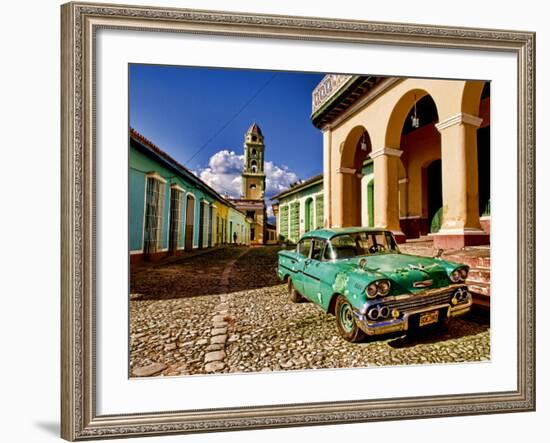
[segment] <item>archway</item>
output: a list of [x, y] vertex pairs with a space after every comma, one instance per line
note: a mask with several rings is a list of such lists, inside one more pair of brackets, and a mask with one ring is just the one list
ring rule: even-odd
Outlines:
[[431, 221], [442, 205], [441, 154], [441, 136], [435, 125], [439, 120], [438, 109], [432, 96], [423, 90], [411, 90], [402, 96], [400, 100], [395, 106], [388, 126], [387, 143], [393, 143], [392, 147], [400, 149], [402, 153], [397, 166], [397, 175], [399, 182], [399, 226], [407, 238], [417, 238], [430, 232]]
[[371, 139], [366, 129], [362, 126], [357, 126], [350, 131], [342, 147], [341, 154], [341, 166], [339, 171], [341, 187], [340, 198], [341, 198], [340, 205], [341, 218], [339, 224], [344, 227], [349, 226], [362, 226], [362, 213], [367, 211], [367, 207], [363, 204], [361, 180], [363, 176], [363, 171], [372, 149]]
[[429, 231], [433, 233], [438, 232], [441, 224], [442, 194], [442, 179], [441, 160], [437, 159], [429, 164], [426, 169], [426, 182], [425, 186], [427, 214], [427, 218], [429, 229]]
[[195, 200], [194, 195], [188, 194], [186, 200], [186, 220], [185, 243], [185, 249], [190, 251], [193, 247], [194, 230], [195, 218]]

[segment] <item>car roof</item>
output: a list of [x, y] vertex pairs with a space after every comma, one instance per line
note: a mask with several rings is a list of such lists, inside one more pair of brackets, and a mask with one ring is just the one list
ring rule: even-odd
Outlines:
[[361, 232], [388, 232], [388, 230], [381, 228], [355, 227], [346, 227], [342, 228], [327, 228], [310, 231], [304, 234], [301, 238], [320, 238], [328, 240], [332, 238], [337, 235], [346, 234], [356, 233]]

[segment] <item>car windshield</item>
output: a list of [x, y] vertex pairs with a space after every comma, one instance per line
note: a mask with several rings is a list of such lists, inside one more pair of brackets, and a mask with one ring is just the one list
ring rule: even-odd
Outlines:
[[347, 259], [365, 255], [370, 255], [384, 253], [400, 253], [394, 238], [390, 232], [372, 232], [362, 232], [341, 234], [336, 236], [331, 239], [329, 248], [327, 248], [326, 258], [331, 259]]

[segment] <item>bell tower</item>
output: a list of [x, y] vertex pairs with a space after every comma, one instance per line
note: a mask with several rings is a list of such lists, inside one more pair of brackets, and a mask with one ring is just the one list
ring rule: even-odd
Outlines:
[[242, 177], [242, 194], [244, 199], [251, 200], [264, 200], [265, 184], [264, 159], [264, 152], [265, 148], [263, 135], [259, 126], [254, 122], [249, 128], [245, 135], [244, 150], [244, 165]]

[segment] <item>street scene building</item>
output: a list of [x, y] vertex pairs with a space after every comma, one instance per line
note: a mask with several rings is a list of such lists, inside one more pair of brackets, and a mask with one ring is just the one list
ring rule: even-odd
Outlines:
[[323, 175], [321, 174], [299, 183], [297, 183], [287, 190], [273, 197], [273, 200], [277, 201], [274, 213], [276, 217], [277, 235], [280, 242], [296, 243], [303, 234], [312, 230], [324, 227], [324, 212]]
[[481, 81], [457, 81], [349, 75], [326, 75], [313, 92], [312, 123], [323, 132], [323, 151], [325, 183], [325, 227], [373, 226], [391, 229], [399, 242], [430, 233], [435, 248], [458, 249], [468, 246], [488, 244], [490, 237], [490, 83]]
[[252, 220], [250, 228], [250, 244], [255, 245], [260, 245], [268, 243], [266, 227], [267, 219], [266, 215], [265, 194], [266, 176], [264, 170], [264, 158], [265, 150], [264, 137], [260, 128], [255, 122], [250, 127], [245, 135], [244, 152], [244, 166], [242, 176], [242, 198], [231, 200], [234, 205], [245, 214], [248, 218]]
[[250, 244], [250, 223], [245, 214], [236, 208], [235, 204], [226, 199], [159, 148], [132, 128], [130, 132], [129, 179], [129, 227], [130, 257], [133, 262], [144, 259], [155, 260], [182, 252], [200, 248], [206, 248], [224, 244]]
[[[203, 375], [210, 374], [475, 362], [490, 361], [491, 329], [488, 309], [490, 292], [490, 90], [489, 82], [203, 68], [132, 65], [130, 72], [130, 119], [132, 127], [129, 136], [130, 377]], [[416, 309], [425, 299], [409, 300], [410, 294], [448, 300], [443, 286], [426, 290], [434, 282], [425, 276], [422, 255], [452, 262], [466, 272], [459, 283], [476, 308], [447, 323], [446, 304], [438, 307], [436, 323], [426, 328], [420, 320], [405, 333], [395, 330], [360, 343], [349, 343], [338, 332], [339, 323], [355, 321], [353, 315], [335, 317], [336, 305], [347, 296], [342, 275], [328, 272], [342, 285], [329, 284], [328, 309], [322, 311], [313, 301], [321, 280], [314, 268], [337, 263], [347, 268], [348, 275], [383, 271], [367, 268], [377, 253], [365, 248], [365, 259], [357, 260], [314, 251], [321, 235], [349, 227], [390, 230], [400, 244], [387, 253], [403, 263], [395, 272], [418, 276], [418, 292], [408, 293], [398, 284], [392, 282], [399, 306], [391, 311], [394, 320], [403, 314], [402, 309]], [[309, 299], [298, 293], [290, 277], [278, 276], [280, 257], [292, 251], [296, 260], [287, 264], [310, 290]], [[364, 295], [369, 288], [356, 287]]]

